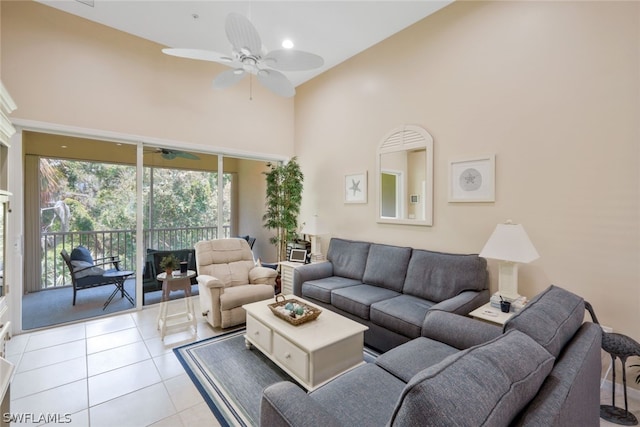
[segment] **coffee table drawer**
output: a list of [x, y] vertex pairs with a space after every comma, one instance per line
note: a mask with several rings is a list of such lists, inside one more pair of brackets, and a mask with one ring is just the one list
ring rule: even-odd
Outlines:
[[272, 352], [272, 331], [260, 322], [251, 316], [249, 314], [246, 319], [246, 334], [249, 339], [262, 348], [265, 352], [270, 353]]
[[308, 381], [309, 379], [308, 373], [309, 359], [308, 354], [278, 334], [276, 332], [273, 336], [273, 354], [275, 358], [294, 374], [304, 381]]

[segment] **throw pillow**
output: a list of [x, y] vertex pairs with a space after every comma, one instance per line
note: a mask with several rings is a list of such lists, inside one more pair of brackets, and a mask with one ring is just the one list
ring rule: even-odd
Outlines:
[[73, 260], [71, 262], [75, 276], [78, 279], [89, 276], [95, 275], [100, 276], [104, 274], [104, 269], [92, 265], [94, 264], [85, 261]]
[[70, 258], [71, 260], [84, 261], [89, 263], [93, 265], [94, 260], [93, 259], [90, 252], [86, 247], [82, 246], [78, 246], [71, 251]]
[[413, 377], [402, 392], [391, 419], [390, 424], [394, 426], [411, 426], [420, 425], [427, 419], [432, 425], [451, 426], [489, 426], [508, 425], [536, 394], [547, 376], [553, 367], [555, 358], [541, 346], [528, 336], [518, 331], [511, 331], [493, 340], [450, 356], [439, 363], [423, 370]]

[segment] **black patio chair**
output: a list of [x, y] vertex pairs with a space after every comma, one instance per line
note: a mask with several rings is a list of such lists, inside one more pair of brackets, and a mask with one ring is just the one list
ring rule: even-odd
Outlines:
[[[66, 264], [69, 270], [73, 286], [73, 305], [76, 305], [76, 295], [77, 291], [103, 285], [116, 284], [116, 279], [112, 277], [104, 277], [104, 273], [116, 271], [120, 271], [120, 261], [119, 256], [110, 256], [94, 259], [91, 255], [90, 251], [84, 246], [78, 246], [72, 250], [71, 256], [64, 248], [60, 253]], [[110, 268], [104, 268], [110, 266]]]
[[[179, 261], [187, 261], [189, 270], [197, 271], [195, 257], [195, 250], [192, 248], [188, 249], [165, 250], [147, 249], [146, 261], [143, 273], [143, 305], [146, 305], [146, 293], [157, 291], [162, 289], [162, 281], [157, 280], [157, 275], [163, 271], [160, 267], [160, 263], [164, 257], [173, 254]], [[198, 284], [195, 275], [191, 280], [192, 286]]]
[[253, 249], [254, 243], [255, 245], [256, 238], [249, 235], [245, 235], [243, 236], [239, 236], [239, 237], [244, 239], [248, 242], [250, 249]]

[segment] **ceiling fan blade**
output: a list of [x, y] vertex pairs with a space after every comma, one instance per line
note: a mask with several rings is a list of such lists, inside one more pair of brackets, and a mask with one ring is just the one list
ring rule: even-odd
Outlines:
[[161, 154], [163, 158], [168, 160], [172, 160], [176, 158], [176, 153], [170, 150], [162, 150], [161, 153], [163, 154]]
[[267, 56], [264, 59], [267, 65], [275, 69], [285, 71], [302, 71], [309, 70], [321, 67], [324, 63], [323, 58], [317, 55], [308, 52], [297, 50], [280, 49], [269, 52]]
[[168, 55], [191, 59], [202, 60], [221, 63], [227, 65], [231, 65], [234, 61], [234, 59], [228, 55], [224, 55], [213, 51], [199, 49], [177, 48], [166, 48], [161, 51]]
[[213, 81], [213, 87], [216, 89], [223, 89], [231, 86], [240, 81], [244, 77], [246, 73], [244, 69], [240, 68], [235, 68], [237, 69], [228, 70], [221, 73], [217, 75]]
[[285, 75], [275, 70], [270, 70], [262, 69], [257, 74], [257, 78], [260, 83], [276, 94], [283, 97], [291, 97], [295, 95], [295, 88], [287, 78]]
[[236, 13], [230, 13], [226, 19], [225, 29], [227, 37], [235, 49], [240, 52], [244, 50], [253, 55], [260, 55], [262, 44], [259, 34], [251, 22], [243, 15]]
[[192, 160], [199, 160], [200, 158], [196, 155], [188, 152], [180, 151], [174, 151], [175, 155], [182, 158]]

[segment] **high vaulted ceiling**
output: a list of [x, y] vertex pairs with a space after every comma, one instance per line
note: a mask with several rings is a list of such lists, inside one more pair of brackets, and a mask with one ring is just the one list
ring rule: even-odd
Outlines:
[[169, 47], [206, 49], [225, 54], [231, 54], [231, 47], [226, 37], [224, 27], [226, 16], [231, 12], [239, 12], [248, 17], [256, 28], [267, 50], [280, 49], [283, 39], [291, 39], [297, 49], [314, 53], [324, 58], [324, 67], [310, 71], [286, 72], [287, 77], [297, 86], [396, 33], [451, 3], [454, 0], [372, 1], [353, 0], [349, 1], [309, 1], [210, 1], [116, 0], [36, 0], [38, 2]]

